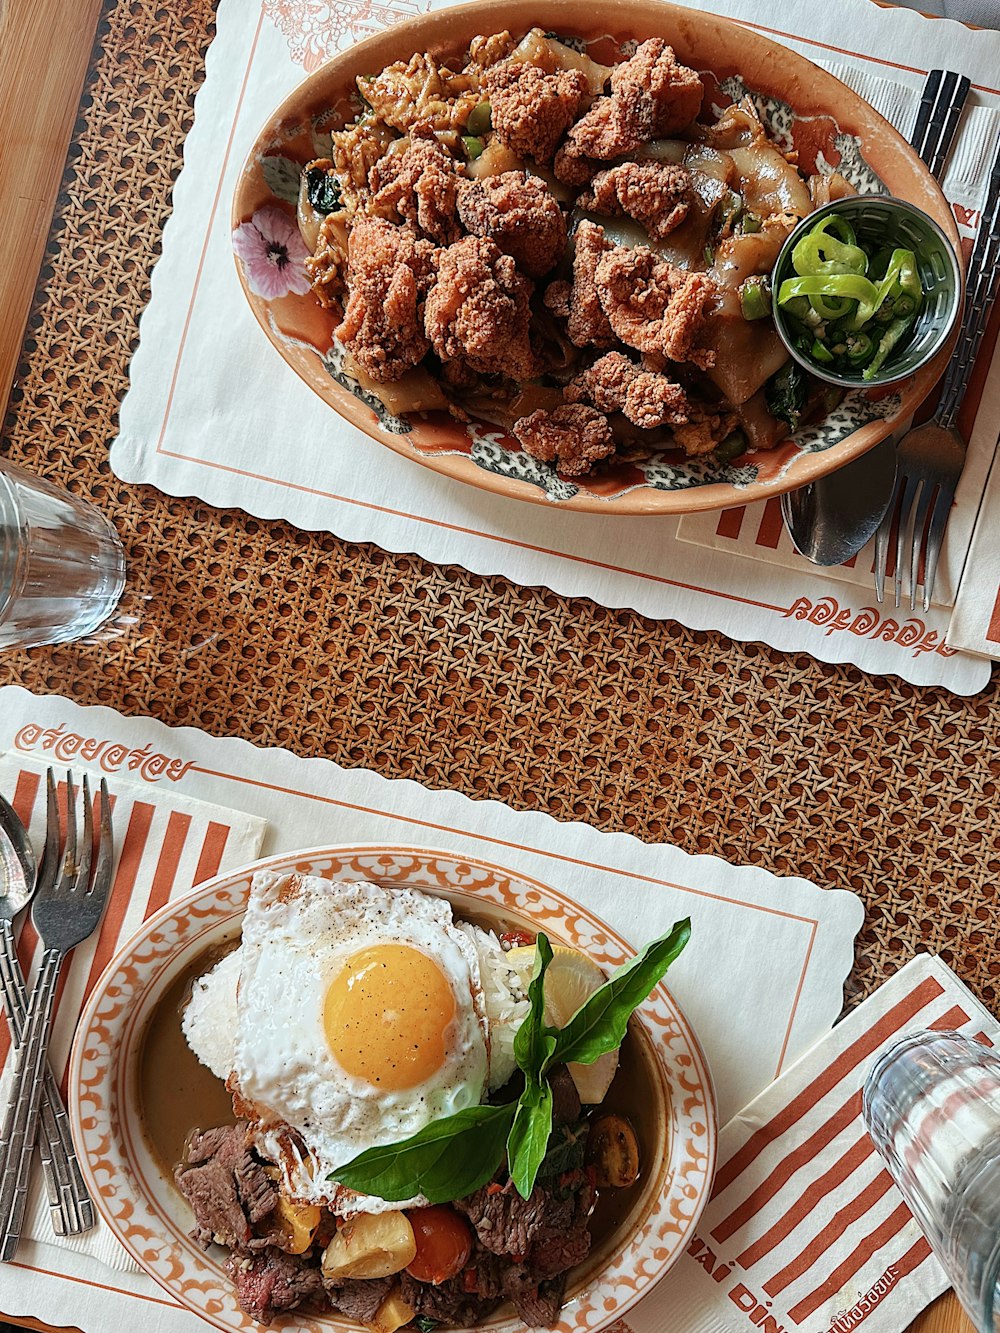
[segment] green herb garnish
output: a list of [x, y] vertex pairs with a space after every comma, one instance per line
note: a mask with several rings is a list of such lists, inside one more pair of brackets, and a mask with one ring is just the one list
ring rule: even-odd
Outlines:
[[561, 1145], [552, 1143], [552, 1093], [547, 1074], [557, 1065], [571, 1062], [589, 1064], [621, 1045], [632, 1013], [647, 998], [690, 939], [690, 921], [686, 918], [620, 968], [582, 1004], [563, 1029], [552, 1028], [544, 1023], [544, 977], [553, 953], [544, 933], [537, 935], [535, 969], [528, 988], [529, 1010], [515, 1037], [514, 1056], [524, 1075], [524, 1089], [515, 1103], [471, 1107], [433, 1122], [403, 1142], [367, 1150], [332, 1173], [329, 1178], [349, 1188], [395, 1202], [422, 1195], [432, 1203], [444, 1203], [467, 1196], [493, 1179], [506, 1154], [508, 1170], [519, 1195], [528, 1198], [549, 1154]]
[[325, 216], [341, 209], [341, 188], [336, 176], [323, 167], [313, 167], [306, 172], [306, 190], [309, 201], [316, 212]]
[[765, 388], [765, 398], [767, 409], [774, 417], [786, 421], [794, 433], [801, 420], [807, 397], [807, 384], [805, 372], [791, 359], [786, 365], [767, 381]]

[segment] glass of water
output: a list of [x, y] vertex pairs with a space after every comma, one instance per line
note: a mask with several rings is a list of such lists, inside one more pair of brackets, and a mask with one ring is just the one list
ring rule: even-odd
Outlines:
[[25, 648], [77, 639], [93, 632], [115, 610], [125, 582], [125, 556], [116, 532], [102, 513], [89, 503], [4, 460], [0, 465], [0, 649]]
[[866, 1127], [906, 1202], [926, 1236], [978, 1333], [1000, 1333], [1000, 1054], [958, 1032], [919, 1031], [902, 1039], [880, 1057], [868, 1075], [863, 1092], [863, 1113]]

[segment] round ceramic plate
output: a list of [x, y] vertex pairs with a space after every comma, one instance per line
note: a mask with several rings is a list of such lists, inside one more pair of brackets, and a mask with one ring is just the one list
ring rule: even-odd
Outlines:
[[[269, 118], [246, 161], [235, 192], [232, 222], [257, 226], [266, 240], [278, 209], [293, 225], [300, 168], [311, 159], [328, 155], [332, 108], [344, 105], [357, 77], [419, 52], [459, 53], [474, 35], [508, 29], [519, 35], [535, 25], [584, 42], [595, 58], [611, 64], [637, 42], [656, 35], [668, 39], [683, 62], [701, 72], [706, 87], [705, 112], [750, 94], [771, 134], [783, 149], [794, 150], [805, 173], [840, 171], [861, 194], [889, 192], [930, 213], [958, 250], [958, 233], [948, 204], [927, 168], [891, 125], [848, 87], [801, 56], [755, 32], [714, 15], [651, 0], [609, 0], [596, 12], [585, 0], [481, 0], [477, 3], [443, 8], [370, 37], [330, 60], [302, 83]], [[590, 478], [569, 480], [520, 451], [517, 441], [500, 428], [483, 422], [457, 423], [442, 412], [394, 418], [346, 372], [332, 333], [337, 321], [312, 298], [301, 259], [288, 265], [289, 285], [301, 289], [269, 298], [256, 291], [254, 276], [237, 260], [240, 278], [256, 318], [283, 358], [342, 417], [397, 453], [448, 476], [509, 497], [597, 513], [649, 515], [722, 508], [763, 499], [807, 484], [865, 452], [910, 416], [943, 372], [949, 349], [908, 380], [882, 391], [854, 391], [821, 420], [815, 420], [773, 450], [747, 453], [729, 465], [708, 457], [688, 459], [679, 450], [658, 454], [646, 463], [618, 463]]]
[[[143, 1135], [137, 1094], [139, 1061], [146, 1023], [163, 994], [204, 950], [238, 936], [252, 877], [258, 869], [374, 881], [389, 887], [417, 888], [449, 899], [458, 914], [489, 924], [526, 924], [587, 953], [607, 972], [632, 955], [627, 945], [596, 917], [551, 888], [497, 866], [423, 848], [335, 846], [278, 855], [220, 876], [151, 917], [108, 967], [85, 1008], [74, 1043], [70, 1071], [70, 1115], [86, 1181], [104, 1219], [131, 1256], [177, 1301], [218, 1329], [248, 1333], [261, 1327], [240, 1310], [223, 1266], [224, 1251], [205, 1252], [188, 1237], [193, 1218], [186, 1203], [160, 1169]], [[697, 1038], [667, 990], [661, 984], [638, 1011], [631, 1027], [655, 1107], [647, 1109], [664, 1125], [654, 1160], [645, 1162], [641, 1189], [626, 1219], [572, 1275], [559, 1327], [562, 1333], [599, 1333], [625, 1312], [669, 1270], [688, 1244], [709, 1196], [716, 1158], [716, 1115], [711, 1080]], [[359, 1328], [341, 1316], [294, 1313], [285, 1323], [302, 1333]], [[496, 1333], [525, 1333], [522, 1323], [503, 1310], [484, 1324]]]

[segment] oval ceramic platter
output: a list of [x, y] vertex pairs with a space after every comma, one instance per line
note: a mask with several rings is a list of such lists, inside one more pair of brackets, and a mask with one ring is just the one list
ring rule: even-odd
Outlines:
[[[730, 20], [654, 0], [607, 0], [596, 33], [593, 7], [580, 0], [492, 0], [442, 9], [376, 34], [330, 60], [302, 83], [275, 112], [261, 132], [243, 168], [234, 199], [232, 227], [249, 224], [296, 239], [294, 196], [301, 166], [324, 152], [324, 135], [341, 123], [330, 109], [346, 105], [356, 77], [423, 50], [444, 56], [462, 51], [474, 35], [508, 29], [517, 36], [536, 25], [584, 43], [591, 54], [607, 63], [623, 58], [632, 43], [660, 35], [672, 43], [680, 60], [702, 73], [707, 92], [702, 118], [750, 93], [772, 137], [785, 149], [795, 149], [805, 173], [840, 171], [860, 193], [891, 193], [930, 213], [958, 250], [958, 233], [948, 204], [926, 167], [893, 127], [847, 86], [801, 56]], [[333, 341], [334, 317], [314, 300], [304, 269], [305, 246], [301, 255], [286, 266], [283, 294], [262, 295], [237, 257], [241, 282], [256, 318], [282, 357], [342, 417], [397, 453], [446, 475], [509, 497], [595, 513], [649, 515], [722, 508], [761, 499], [807, 484], [868, 450], [909, 417], [943, 372], [948, 350], [914, 376], [886, 391], [857, 391], [773, 450], [748, 452], [730, 465], [707, 457], [687, 459], [681, 451], [664, 452], [643, 463], [616, 463], [590, 478], [569, 480], [521, 451], [514, 437], [486, 422], [459, 423], [440, 412], [394, 418], [342, 368], [342, 350]]]
[[[277, 855], [218, 877], [152, 916], [105, 970], [82, 1015], [70, 1062], [70, 1110], [73, 1134], [89, 1188], [105, 1221], [132, 1257], [179, 1303], [225, 1333], [251, 1333], [261, 1327], [240, 1309], [223, 1266], [224, 1251], [205, 1252], [188, 1237], [193, 1221], [188, 1205], [161, 1170], [144, 1136], [137, 1088], [143, 1034], [155, 1006], [172, 983], [207, 949], [238, 937], [252, 878], [257, 870], [302, 873], [340, 879], [370, 879], [387, 887], [416, 888], [448, 899], [458, 913], [488, 924], [527, 925], [586, 953], [608, 972], [633, 952], [602, 921], [555, 890], [502, 867], [420, 847], [333, 846]], [[660, 984], [631, 1023], [655, 1105], [647, 1109], [664, 1125], [656, 1160], [644, 1163], [643, 1184], [626, 1220], [572, 1275], [558, 1329], [563, 1333], [598, 1333], [619, 1318], [670, 1269], [690, 1241], [709, 1195], [716, 1159], [716, 1112], [711, 1079], [695, 1034], [668, 991]], [[357, 1325], [337, 1315], [313, 1315], [297, 1311], [275, 1324], [306, 1333], [359, 1329]], [[501, 1310], [484, 1325], [497, 1333], [525, 1333], [521, 1321]]]

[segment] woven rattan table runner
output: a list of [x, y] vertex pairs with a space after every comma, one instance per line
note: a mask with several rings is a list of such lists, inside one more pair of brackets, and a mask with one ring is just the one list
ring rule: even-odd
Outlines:
[[869, 910], [848, 995], [853, 1004], [920, 948], [938, 950], [991, 1008], [998, 1007], [997, 794], [1000, 728], [995, 686], [967, 700], [707, 634], [394, 554], [121, 484], [110, 475], [106, 458], [160, 236], [213, 26], [208, 0], [166, 6], [150, 0], [124, 0], [105, 9], [0, 448], [5, 454], [91, 498], [112, 514], [127, 546], [131, 580], [112, 638], [2, 658], [0, 680], [252, 740], [502, 801], [719, 855], [858, 890]]

